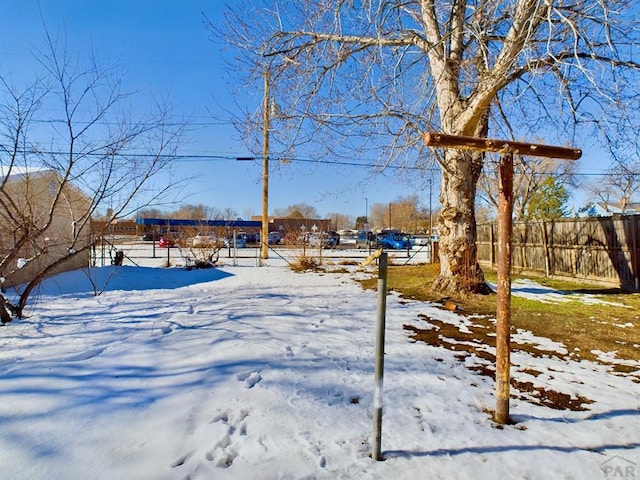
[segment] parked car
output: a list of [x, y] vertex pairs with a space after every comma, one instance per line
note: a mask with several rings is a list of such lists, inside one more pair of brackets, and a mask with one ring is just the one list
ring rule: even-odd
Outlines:
[[211, 247], [218, 247], [222, 246], [223, 242], [220, 242], [216, 236], [212, 234], [206, 234], [198, 233], [194, 238], [192, 242], [192, 246], [200, 248]]
[[412, 245], [421, 246], [429, 245], [432, 242], [438, 242], [439, 238], [437, 235], [431, 235], [431, 237], [428, 235], [415, 235], [410, 238], [411, 243]]
[[377, 237], [377, 243], [378, 247], [390, 249], [395, 249], [399, 250], [408, 248], [408, 238], [404, 235], [397, 233], [389, 233], [385, 234], [382, 234]]
[[173, 239], [166, 237], [162, 237], [159, 241], [158, 246], [161, 248], [171, 248], [176, 247], [176, 243]]
[[[235, 247], [238, 248], [246, 248], [247, 245], [246, 240], [244, 234], [238, 234], [235, 238]], [[233, 247], [234, 245], [234, 236], [230, 236], [225, 238], [224, 245], [226, 247]]]
[[410, 238], [411, 244], [413, 245], [420, 246], [429, 245], [430, 241], [429, 240], [429, 236], [427, 235], [415, 235], [411, 237]]
[[183, 237], [183, 232], [174, 230], [169, 231], [168, 233], [166, 229], [160, 229], [162, 230], [157, 230], [144, 233], [141, 237], [141, 240], [146, 241], [158, 241], [163, 238], [169, 238], [177, 240]]
[[269, 232], [268, 237], [268, 244], [279, 244], [282, 242], [283, 238], [280, 232], [274, 231], [273, 232]]
[[346, 233], [344, 234], [340, 234], [340, 244], [343, 245], [356, 245], [356, 235], [352, 233]]
[[246, 233], [245, 235], [245, 239], [247, 244], [259, 244], [260, 242], [260, 234], [256, 233]]
[[363, 231], [359, 231], [356, 237], [355, 244], [356, 244], [356, 248], [368, 248], [370, 240], [370, 232]]
[[336, 246], [336, 238], [329, 234], [331, 233], [323, 232], [321, 233], [311, 233], [306, 237], [305, 242], [312, 246], [319, 247], [321, 245], [325, 248], [332, 248]]

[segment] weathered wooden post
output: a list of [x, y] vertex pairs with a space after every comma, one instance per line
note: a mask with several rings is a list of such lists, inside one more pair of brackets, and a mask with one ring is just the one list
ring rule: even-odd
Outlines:
[[496, 331], [496, 407], [494, 420], [502, 425], [509, 421], [510, 359], [511, 280], [511, 252], [513, 193], [513, 154], [575, 160], [581, 157], [582, 152], [578, 149], [503, 140], [459, 136], [436, 133], [426, 133], [424, 139], [426, 146], [496, 152], [502, 153], [499, 166], [498, 244]]
[[498, 233], [498, 250], [496, 306], [496, 400], [495, 421], [501, 424], [507, 423], [509, 419], [510, 361], [510, 336], [511, 300], [511, 253], [512, 231], [513, 191], [513, 156], [510, 152], [501, 156], [499, 164]]

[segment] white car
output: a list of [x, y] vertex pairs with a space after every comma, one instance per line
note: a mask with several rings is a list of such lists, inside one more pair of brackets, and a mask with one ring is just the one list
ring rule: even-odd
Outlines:
[[221, 243], [215, 235], [206, 235], [198, 233], [194, 238], [192, 242], [192, 246], [201, 248], [208, 247], [215, 247], [220, 246]]
[[324, 232], [322, 233], [311, 233], [306, 239], [306, 241], [309, 245], [318, 247], [322, 244], [323, 247], [328, 248], [332, 248], [336, 246], [336, 238], [330, 235], [329, 233]]
[[416, 235], [412, 237], [411, 236], [411, 241], [412, 245], [421, 246], [429, 245], [430, 244], [430, 240], [428, 235]]

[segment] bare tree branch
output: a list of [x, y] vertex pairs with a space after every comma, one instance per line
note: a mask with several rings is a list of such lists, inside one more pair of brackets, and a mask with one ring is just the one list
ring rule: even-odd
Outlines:
[[[339, 0], [278, 2], [270, 9], [253, 6], [229, 8], [223, 25], [210, 24], [215, 37], [222, 40], [237, 53], [228, 69], [238, 87], [238, 98], [252, 103], [248, 88], [266, 68], [272, 73], [272, 90], [281, 112], [270, 143], [283, 158], [303, 149], [306, 155], [340, 157], [374, 156], [379, 159], [374, 175], [389, 165], [415, 166], [437, 161], [442, 170], [440, 229], [441, 287], [482, 284], [482, 274], [475, 260], [475, 193], [485, 160], [482, 154], [456, 151], [431, 152], [419, 141], [424, 132], [438, 130], [451, 134], [485, 136], [492, 132], [510, 131], [515, 140], [525, 136], [544, 137], [546, 143], [592, 142], [595, 135], [611, 145], [612, 154], [620, 150], [620, 141], [631, 139], [639, 114], [629, 107], [638, 103], [638, 52], [640, 25], [632, 2], [625, 0], [579, 0], [569, 3], [553, 0], [475, 0], [425, 0], [344, 2]], [[240, 130], [259, 152], [260, 114], [251, 110], [236, 118]]]
[[[45, 277], [65, 267], [88, 265], [88, 253], [95, 239], [91, 237], [91, 218], [106, 211], [107, 224], [153, 202], [180, 182], [177, 176], [155, 183], [170, 166], [182, 139], [184, 126], [171, 118], [173, 114], [168, 106], [160, 105], [144, 119], [134, 121], [120, 110], [131, 94], [122, 91], [122, 80], [115, 68], [101, 66], [91, 57], [87, 69], [76, 59], [69, 56], [65, 46], [46, 31], [47, 48], [36, 55], [44, 71], [45, 82], [39, 80], [23, 89], [13, 86], [0, 73], [0, 235], [2, 242], [0, 250], [0, 272], [6, 285], [15, 287], [17, 300], [3, 295], [0, 304], [0, 318], [4, 323], [13, 316], [21, 317], [31, 295]], [[42, 131], [48, 127], [53, 148], [42, 143]], [[43, 104], [61, 115], [56, 118], [40, 109]], [[32, 122], [40, 120], [36, 130]]]

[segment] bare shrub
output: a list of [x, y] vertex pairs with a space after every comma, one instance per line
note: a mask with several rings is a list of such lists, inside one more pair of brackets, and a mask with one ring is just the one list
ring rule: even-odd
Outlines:
[[300, 255], [290, 264], [290, 268], [295, 272], [316, 271], [320, 270], [320, 266], [318, 262], [315, 258], [304, 255]]

